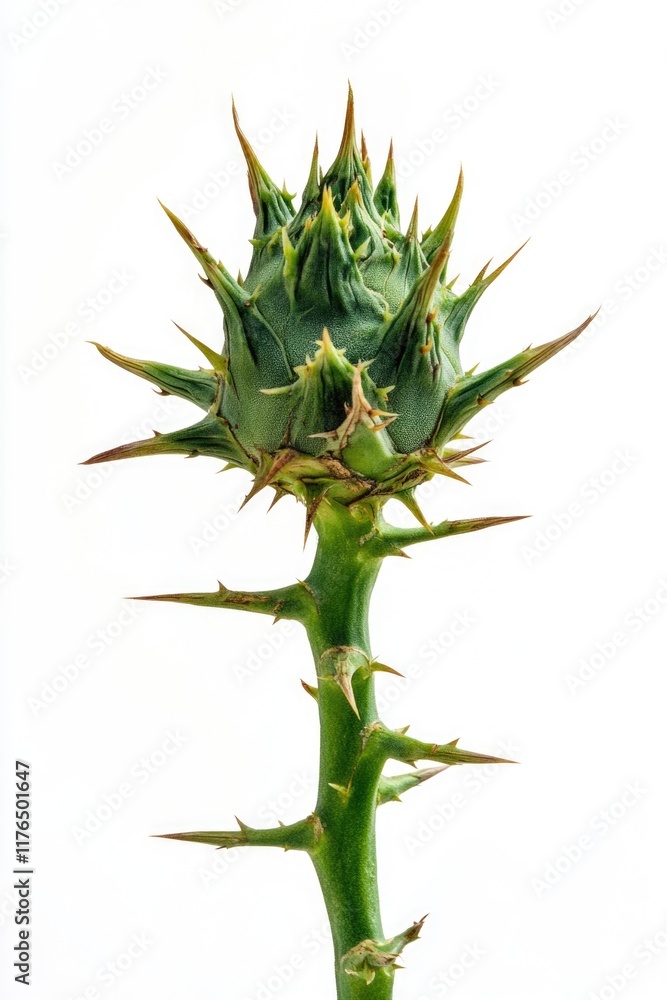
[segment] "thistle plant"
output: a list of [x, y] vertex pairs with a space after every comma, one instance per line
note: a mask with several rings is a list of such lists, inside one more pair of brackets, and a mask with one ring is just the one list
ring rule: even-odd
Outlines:
[[[378, 184], [374, 187], [364, 138], [357, 145], [352, 94], [350, 90], [341, 147], [327, 172], [319, 170], [317, 141], [300, 206], [268, 176], [242, 132], [234, 109], [234, 123], [246, 162], [255, 221], [249, 273], [236, 279], [167, 207], [167, 215], [196, 258], [224, 316], [224, 344], [219, 352], [182, 330], [207, 363], [197, 370], [129, 358], [97, 345], [106, 359], [203, 409], [205, 417], [187, 428], [118, 447], [89, 459], [90, 463], [150, 455], [211, 456], [254, 477], [245, 502], [266, 487], [273, 491], [273, 503], [289, 494], [305, 506], [305, 535], [314, 528], [319, 543], [308, 577], [274, 590], [244, 593], [221, 584], [214, 592], [165, 594], [142, 599], [242, 610], [300, 622], [306, 630], [316, 669], [304, 689], [317, 701], [321, 729], [319, 785], [314, 811], [300, 822], [259, 830], [240, 822], [237, 830], [176, 833], [167, 837], [217, 847], [270, 846], [307, 852], [319, 880], [331, 924], [338, 1000], [387, 1000], [403, 949], [418, 936], [423, 919], [388, 937], [381, 923], [377, 881], [375, 810], [450, 766], [502, 761], [496, 757], [459, 748], [458, 741], [421, 740], [386, 726], [378, 716], [374, 691], [375, 673], [394, 669], [373, 657], [367, 620], [371, 594], [384, 558], [404, 556], [406, 547], [516, 520], [513, 516], [427, 522], [416, 499], [416, 488], [437, 475], [461, 481], [460, 469], [482, 461], [461, 430], [485, 407], [574, 340], [593, 317], [559, 339], [524, 350], [486, 371], [463, 370], [459, 346], [473, 308], [515, 255], [490, 272], [487, 264], [464, 291], [457, 292], [447, 270], [462, 190], [462, 176], [441, 221], [419, 237], [416, 205], [405, 231], [401, 230], [392, 149]], [[415, 519], [411, 527], [391, 525], [382, 512], [390, 499], [401, 501]], [[388, 760], [401, 762], [411, 769], [390, 777], [383, 773]]]

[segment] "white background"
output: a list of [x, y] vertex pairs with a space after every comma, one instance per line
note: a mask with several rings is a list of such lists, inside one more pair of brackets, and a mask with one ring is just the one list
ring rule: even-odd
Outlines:
[[[150, 833], [233, 827], [233, 814], [256, 826], [298, 819], [312, 809], [317, 755], [316, 715], [298, 680], [313, 677], [304, 638], [265, 619], [195, 608], [121, 603], [128, 594], [213, 589], [217, 578], [239, 589], [282, 585], [306, 574], [313, 546], [301, 551], [303, 511], [287, 500], [265, 517], [265, 494], [234, 514], [250, 481], [241, 471], [218, 476], [216, 461], [161, 458], [86, 469], [77, 462], [116, 443], [191, 423], [195, 410], [104, 362], [85, 341], [94, 339], [127, 354], [196, 367], [200, 359], [170, 320], [219, 347], [222, 318], [191, 257], [154, 200], [162, 198], [233, 271], [247, 266], [253, 217], [230, 112], [231, 93], [271, 175], [300, 192], [317, 128], [325, 168], [338, 147], [349, 75], [377, 179], [393, 134], [405, 220], [419, 191], [422, 227], [439, 219], [463, 161], [467, 186], [451, 265], [467, 284], [491, 255], [499, 262], [529, 235], [529, 245], [479, 306], [464, 344], [464, 363], [488, 365], [572, 328], [602, 302], [602, 313], [576, 350], [557, 358], [482, 414], [475, 436], [494, 438], [469, 487], [448, 483], [423, 494], [428, 518], [533, 513], [532, 520], [423, 547], [383, 569], [372, 609], [373, 650], [411, 679], [380, 679], [385, 721], [422, 737], [516, 757], [522, 764], [492, 771], [450, 770], [379, 814], [379, 852], [385, 928], [392, 935], [429, 911], [421, 942], [409, 947], [396, 983], [398, 1000], [546, 1000], [662, 997], [667, 976], [664, 744], [667, 563], [663, 522], [666, 221], [664, 211], [664, 25], [650, 0], [557, 2], [292, 2], [14, 2], [7, 2], [0, 41], [7, 99], [5, 195], [0, 220], [6, 287], [3, 430], [7, 468], [1, 583], [9, 634], [4, 722], [0, 977], [7, 997], [27, 995], [13, 980], [13, 758], [28, 759], [34, 780], [33, 1000], [244, 1000], [334, 998], [331, 959], [318, 887], [305, 855], [267, 850], [224, 855], [206, 847], [149, 839]], [[104, 118], [111, 126], [92, 150], [83, 140]]]

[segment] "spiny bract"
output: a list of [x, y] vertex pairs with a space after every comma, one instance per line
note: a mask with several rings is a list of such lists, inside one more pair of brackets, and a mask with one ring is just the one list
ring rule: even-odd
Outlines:
[[156, 384], [162, 391], [184, 397], [207, 412], [203, 420], [185, 429], [122, 446], [89, 459], [89, 463], [142, 455], [172, 453], [213, 456], [256, 476], [250, 495], [270, 484], [280, 497], [289, 491], [309, 507], [309, 517], [324, 496], [347, 503], [363, 497], [399, 498], [421, 519], [413, 489], [436, 473], [460, 478], [452, 468], [480, 460], [450, 444], [478, 411], [576, 338], [593, 317], [560, 339], [520, 352], [504, 363], [480, 373], [464, 372], [458, 350], [469, 316], [482, 295], [515, 255], [487, 274], [488, 264], [460, 295], [445, 276], [462, 192], [462, 175], [442, 220], [418, 239], [417, 204], [404, 234], [401, 230], [391, 145], [385, 171], [374, 188], [364, 138], [359, 149], [355, 134], [353, 95], [350, 89], [342, 141], [337, 156], [325, 174], [319, 169], [317, 141], [299, 211], [293, 208], [293, 196], [270, 180], [240, 128], [235, 108], [234, 123], [248, 167], [249, 186], [256, 219], [251, 263], [245, 279], [234, 279], [171, 211], [165, 211], [196, 257], [224, 313], [224, 347], [219, 354], [182, 330], [203, 353], [210, 367], [196, 371], [125, 357], [98, 345], [105, 357]]

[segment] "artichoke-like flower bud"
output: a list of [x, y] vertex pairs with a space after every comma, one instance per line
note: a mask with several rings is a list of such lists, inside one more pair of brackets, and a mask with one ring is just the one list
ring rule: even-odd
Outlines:
[[446, 275], [463, 188], [462, 175], [442, 220], [419, 239], [417, 204], [405, 232], [401, 233], [392, 146], [379, 184], [373, 189], [366, 146], [357, 147], [353, 97], [350, 89], [342, 141], [332, 166], [324, 173], [319, 169], [317, 141], [300, 207], [295, 213], [292, 196], [276, 185], [259, 162], [233, 113], [234, 123], [247, 164], [250, 193], [256, 220], [251, 264], [245, 279], [235, 278], [167, 208], [166, 213], [195, 256], [224, 314], [224, 345], [219, 353], [186, 334], [207, 360], [207, 368], [194, 371], [124, 357], [100, 346], [106, 358], [157, 385], [162, 392], [180, 395], [207, 411], [203, 420], [184, 430], [127, 445], [94, 457], [93, 461], [167, 452], [218, 457], [255, 474], [253, 491], [270, 484], [282, 495], [289, 491], [309, 505], [331, 491], [346, 503], [369, 494], [397, 496], [419, 515], [413, 499], [414, 486], [438, 473], [458, 477], [452, 467], [475, 461], [450, 445], [477, 412], [572, 341], [593, 318], [560, 339], [525, 351], [485, 371], [464, 371], [458, 351], [473, 306], [515, 256], [488, 274], [486, 268], [458, 295]]

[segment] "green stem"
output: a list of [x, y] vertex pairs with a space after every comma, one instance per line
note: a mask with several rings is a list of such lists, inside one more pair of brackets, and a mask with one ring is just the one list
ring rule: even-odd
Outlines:
[[[338, 1000], [389, 1000], [392, 994], [394, 969], [378, 969], [370, 985], [362, 977], [345, 973], [341, 960], [353, 949], [366, 940], [383, 941], [377, 877], [375, 817], [384, 754], [365, 753], [364, 729], [377, 721], [368, 626], [368, 613], [371, 594], [382, 560], [362, 543], [373, 527], [372, 511], [323, 504], [314, 523], [320, 539], [314, 563], [306, 583], [316, 602], [317, 613], [305, 623], [317, 667], [320, 726], [320, 770], [318, 796], [315, 812], [323, 827], [312, 859], [320, 882], [332, 928]], [[356, 714], [342, 686], [333, 676], [336, 665], [353, 670], [351, 685]]]
[[201, 831], [164, 835], [169, 839], [210, 844], [218, 848], [246, 846], [280, 847], [309, 853], [319, 879], [332, 928], [338, 1000], [391, 1000], [396, 960], [406, 945], [417, 938], [423, 919], [387, 940], [381, 922], [377, 873], [375, 819], [377, 807], [443, 770], [442, 766], [387, 778], [382, 776], [383, 765], [390, 759], [412, 764], [423, 759], [443, 765], [498, 762], [502, 759], [461, 749], [456, 739], [447, 743], [423, 742], [384, 726], [378, 718], [374, 689], [374, 670], [389, 668], [372, 660], [368, 624], [370, 599], [383, 558], [399, 553], [398, 545], [485, 527], [503, 520], [491, 518], [465, 522], [447, 522], [432, 529], [394, 529], [381, 516], [382, 499], [375, 498], [345, 506], [333, 500], [318, 504], [313, 522], [319, 538], [312, 570], [305, 581], [275, 590], [254, 593], [233, 591], [220, 584], [218, 592], [157, 595], [148, 599], [252, 611], [297, 620], [305, 626], [314, 657], [318, 681], [317, 696], [320, 718], [320, 770], [317, 802], [313, 814], [300, 822], [267, 830], [252, 829], [240, 821], [237, 831]]

